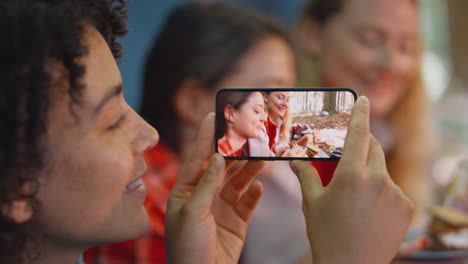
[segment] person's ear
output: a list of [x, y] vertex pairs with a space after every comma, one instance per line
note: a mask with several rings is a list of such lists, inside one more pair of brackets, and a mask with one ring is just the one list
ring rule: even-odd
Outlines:
[[174, 107], [176, 114], [182, 122], [188, 125], [193, 126], [199, 126], [204, 117], [211, 111], [213, 111], [209, 106], [214, 106], [214, 102], [208, 102], [211, 98], [207, 89], [199, 80], [195, 78], [190, 77], [182, 81], [176, 92], [174, 100]]
[[322, 48], [321, 41], [321, 25], [316, 20], [309, 18], [304, 18], [299, 27], [299, 31], [298, 36], [299, 40], [299, 44], [302, 50], [304, 50], [307, 55], [314, 56], [318, 56], [321, 52]]
[[235, 123], [236, 113], [236, 111], [232, 105], [226, 105], [224, 109], [224, 116], [225, 120], [229, 123]]
[[21, 224], [29, 220], [32, 216], [33, 212], [31, 207], [28, 201], [26, 200], [16, 200], [11, 202], [11, 203], [7, 205], [3, 205], [1, 209], [1, 213], [5, 216], [9, 218], [13, 221], [18, 224]]

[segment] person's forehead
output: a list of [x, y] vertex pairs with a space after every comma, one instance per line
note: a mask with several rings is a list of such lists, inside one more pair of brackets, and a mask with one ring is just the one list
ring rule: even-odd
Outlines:
[[88, 50], [88, 54], [81, 58], [79, 62], [83, 64], [85, 68], [85, 74], [82, 80], [85, 92], [84, 91], [85, 102], [88, 102], [91, 106], [96, 104], [103, 97], [108, 93], [110, 89], [113, 89], [121, 84], [121, 79], [120, 72], [110, 49], [107, 43], [99, 32], [94, 27], [88, 26], [85, 29], [83, 38]]
[[288, 97], [289, 96], [289, 92], [287, 91], [274, 91], [276, 92], [271, 92], [271, 94], [279, 96], [282, 95], [280, 96], [284, 96]]
[[238, 66], [241, 71], [246, 73], [253, 72], [257, 75], [265, 75], [282, 76], [286, 71], [286, 73], [294, 67], [294, 59], [291, 47], [289, 45], [286, 41], [276, 36], [270, 36], [259, 40], [253, 45], [239, 61]]
[[417, 5], [411, 0], [395, 0], [391, 1], [385, 0], [349, 0], [344, 2], [340, 17], [349, 22], [353, 21], [357, 23], [362, 22], [367, 22], [375, 25], [376, 26], [384, 26], [397, 28], [403, 30], [410, 28], [410, 25], [417, 25]]

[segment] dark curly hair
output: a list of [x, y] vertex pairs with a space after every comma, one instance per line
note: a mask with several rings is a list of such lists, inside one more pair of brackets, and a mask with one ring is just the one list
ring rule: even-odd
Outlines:
[[147, 59], [144, 78], [143, 102], [140, 113], [148, 122], [158, 130], [161, 142], [176, 152], [180, 153], [180, 133], [179, 120], [174, 107], [174, 100], [180, 85], [187, 78], [191, 77], [197, 79], [206, 88], [212, 91], [216, 90], [219, 82], [234, 70], [237, 63], [243, 55], [259, 41], [269, 37], [278, 37], [291, 46], [290, 38], [286, 30], [273, 19], [248, 10], [229, 6], [221, 3], [185, 3], [172, 10], [164, 27], [152, 47]]
[[[71, 98], [70, 110], [73, 115], [73, 106], [79, 106], [83, 87], [81, 79], [85, 73], [85, 67], [77, 62], [78, 58], [86, 55], [88, 51], [83, 42], [83, 29], [85, 25], [94, 26], [106, 40], [116, 58], [121, 56], [121, 45], [115, 40], [127, 32], [126, 23], [127, 14], [124, 0], [0, 0], [0, 34], [3, 38], [0, 42], [0, 207], [0, 263], [19, 263], [30, 260], [34, 256], [23, 256], [34, 240], [29, 222], [17, 224], [4, 213], [15, 200], [27, 200], [34, 211], [39, 210], [39, 203], [35, 197], [38, 185], [37, 171], [41, 169], [46, 161], [47, 143], [44, 139], [49, 110], [54, 101], [51, 97], [51, 89], [64, 89]], [[61, 74], [61, 78], [67, 83], [61, 87], [51, 75], [57, 62], [63, 65], [65, 70]]]

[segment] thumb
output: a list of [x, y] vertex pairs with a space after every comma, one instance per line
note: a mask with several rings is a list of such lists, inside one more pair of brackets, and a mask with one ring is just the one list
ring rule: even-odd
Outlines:
[[223, 182], [224, 176], [224, 170], [225, 162], [223, 157], [216, 153], [210, 158], [207, 169], [204, 172], [194, 191], [186, 204], [188, 208], [196, 210], [203, 214], [205, 214], [209, 212], [213, 201], [221, 186]]
[[303, 161], [298, 160], [290, 161], [290, 166], [293, 172], [295, 173], [299, 180], [304, 200], [310, 200], [316, 197], [321, 195], [324, 191], [320, 177], [316, 169], [310, 163]]

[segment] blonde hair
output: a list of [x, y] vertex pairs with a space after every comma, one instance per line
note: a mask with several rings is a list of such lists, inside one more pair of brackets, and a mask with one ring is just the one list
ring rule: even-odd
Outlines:
[[282, 119], [283, 123], [280, 129], [279, 137], [279, 141], [289, 142], [291, 137], [291, 130], [292, 122], [290, 116], [290, 108], [289, 106], [283, 118]]
[[406, 93], [390, 113], [387, 119], [390, 123], [395, 133], [396, 141], [391, 151], [386, 154], [387, 168], [394, 182], [401, 187], [405, 194], [411, 198], [416, 205], [422, 209], [430, 203], [431, 190], [432, 188], [430, 181], [430, 166], [433, 152], [435, 148], [435, 138], [428, 118], [427, 97], [420, 74], [410, 83]]

